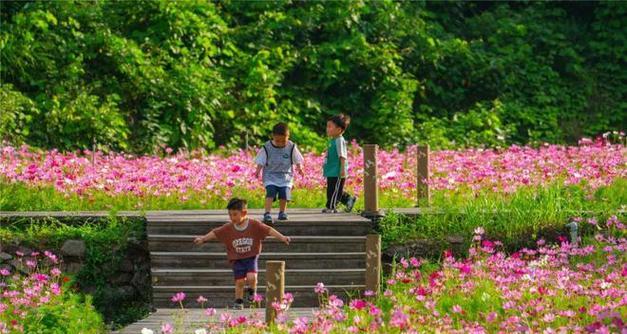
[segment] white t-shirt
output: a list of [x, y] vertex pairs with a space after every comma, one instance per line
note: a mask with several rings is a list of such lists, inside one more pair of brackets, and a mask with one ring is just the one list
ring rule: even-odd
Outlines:
[[[304, 158], [295, 143], [294, 145], [293, 158], [293, 163], [296, 165], [302, 164], [304, 162]], [[255, 163], [262, 166], [266, 164], [267, 157], [266, 152], [263, 148], [258, 151], [257, 157], [256, 155], [255, 159]]]

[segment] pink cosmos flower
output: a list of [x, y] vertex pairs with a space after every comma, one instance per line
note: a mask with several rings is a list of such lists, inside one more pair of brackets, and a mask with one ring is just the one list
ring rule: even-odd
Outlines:
[[393, 328], [394, 327], [402, 329], [407, 328], [409, 321], [409, 317], [399, 309], [395, 309], [392, 314], [392, 316], [390, 320], [390, 324]]
[[161, 326], [161, 330], [162, 334], [172, 334], [174, 329], [172, 325], [170, 323], [166, 323]]
[[255, 294], [253, 297], [253, 302], [258, 303], [262, 302], [264, 298], [265, 297], [261, 294]]
[[325, 288], [324, 283], [320, 282], [319, 281], [314, 289], [315, 293], [320, 294], [326, 293], [328, 290]]
[[350, 302], [350, 308], [356, 310], [360, 310], [366, 307], [367, 303], [363, 300], [359, 299], [355, 299]]
[[179, 303], [183, 301], [186, 297], [185, 293], [183, 292], [179, 292], [172, 296], [171, 301], [175, 303]]

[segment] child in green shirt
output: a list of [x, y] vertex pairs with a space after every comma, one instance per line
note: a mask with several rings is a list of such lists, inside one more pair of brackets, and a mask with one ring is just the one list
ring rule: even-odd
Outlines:
[[343, 114], [339, 114], [328, 119], [326, 129], [327, 135], [330, 139], [323, 167], [323, 174], [327, 181], [327, 197], [326, 206], [322, 213], [336, 213], [338, 202], [345, 204], [347, 212], [351, 212], [358, 197], [352, 196], [344, 191], [344, 186], [348, 172], [347, 149], [346, 141], [343, 135], [350, 122], [350, 118]]

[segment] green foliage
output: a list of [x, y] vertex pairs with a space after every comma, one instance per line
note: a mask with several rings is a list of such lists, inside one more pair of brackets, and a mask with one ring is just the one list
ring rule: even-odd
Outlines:
[[34, 309], [33, 312], [29, 312], [23, 322], [25, 333], [42, 334], [58, 334], [73, 333], [96, 334], [106, 332], [103, 325], [101, 317], [91, 303], [91, 296], [82, 297], [74, 293], [65, 293], [59, 299], [41, 307]]
[[[385, 247], [417, 239], [429, 240], [435, 246], [431, 254], [437, 258], [449, 246], [447, 237], [456, 236], [465, 238], [464, 245], [459, 248], [464, 250], [469, 248], [474, 229], [484, 227], [488, 239], [501, 241], [507, 251], [515, 251], [525, 247], [533, 247], [538, 239], [554, 240], [560, 235], [567, 236], [568, 232], [565, 226], [572, 217], [581, 216], [587, 218], [594, 217], [601, 222], [616, 213], [622, 219], [620, 211], [627, 198], [627, 192], [624, 191], [627, 181], [618, 178], [612, 185], [597, 189], [593, 194], [589, 194], [580, 186], [564, 186], [557, 183], [541, 188], [523, 188], [505, 198], [502, 194], [485, 192], [476, 197], [462, 195], [457, 198], [436, 193], [433, 199], [433, 206], [437, 211], [430, 213], [426, 213], [415, 218], [409, 218], [393, 213], [387, 215], [379, 225], [382, 236], [382, 241]], [[591, 236], [595, 231], [591, 225], [583, 223], [580, 227], [580, 233]]]
[[33, 103], [30, 99], [19, 92], [15, 91], [11, 85], [0, 85], [0, 115], [0, 141], [6, 141], [14, 145], [23, 143], [30, 134], [30, 128], [33, 122], [33, 118], [37, 116], [38, 111]]
[[[145, 240], [145, 219], [121, 218], [112, 216], [99, 219], [72, 218], [61, 220], [50, 218], [9, 220], [5, 218], [0, 221], [0, 242], [7, 244], [17, 244], [36, 249], [60, 249], [65, 241], [71, 239], [85, 240], [86, 254], [80, 271], [74, 275], [72, 282], [83, 291], [90, 291], [88, 307], [91, 307], [91, 300], [93, 296], [93, 305], [106, 321], [113, 324], [127, 324], [139, 319], [149, 311], [147, 306], [150, 301], [139, 298], [129, 298], [111, 293], [111, 288], [107, 285], [112, 273], [117, 272], [128, 246], [128, 239]], [[57, 314], [57, 308], [42, 311], [42, 319], [48, 321], [65, 321], [66, 313]], [[82, 331], [68, 331], [68, 333], [78, 333]], [[57, 333], [44, 331], [40, 333]]]
[[625, 83], [627, 4], [619, 2], [562, 3], [558, 2], [440, 2], [344, 1], [324, 2], [262, 1], [104, 1], [93, 2], [77, 1], [30, 2], [3, 1], [0, 6], [3, 28], [0, 32], [2, 119], [0, 137], [13, 143], [63, 149], [89, 148], [95, 140], [101, 147], [147, 154], [165, 145], [179, 149], [213, 149], [221, 145], [243, 147], [246, 136], [251, 145], [265, 141], [275, 121], [290, 122], [294, 140], [305, 148], [323, 150], [325, 118], [342, 111], [354, 117], [347, 136], [362, 142], [373, 142], [388, 146], [426, 141], [435, 147], [489, 146], [540, 141], [571, 142], [609, 130], [623, 130], [626, 123]]

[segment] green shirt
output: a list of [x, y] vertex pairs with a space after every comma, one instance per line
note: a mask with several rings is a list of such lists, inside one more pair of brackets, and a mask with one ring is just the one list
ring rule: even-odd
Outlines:
[[327, 153], [323, 167], [323, 173], [324, 177], [340, 177], [340, 159], [341, 157], [345, 158], [344, 170], [346, 176], [348, 173], [347, 148], [346, 142], [343, 136], [338, 136], [340, 137], [329, 139]]

